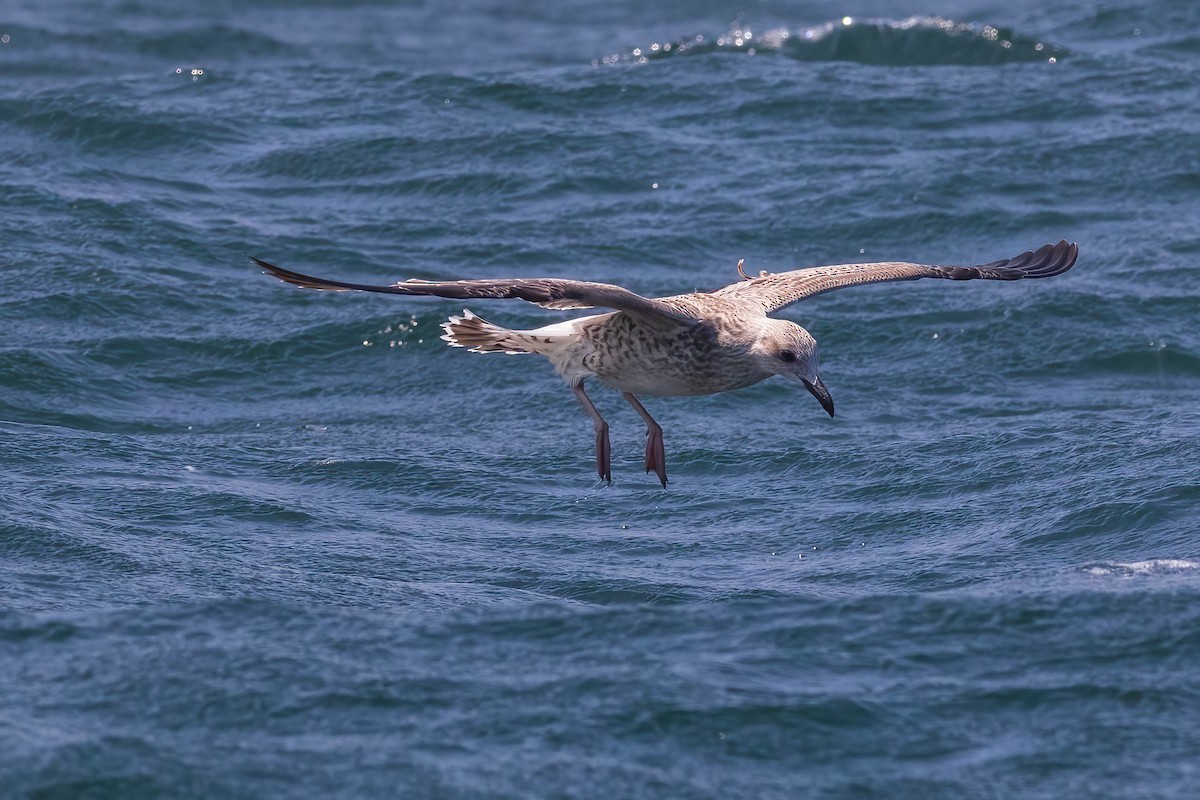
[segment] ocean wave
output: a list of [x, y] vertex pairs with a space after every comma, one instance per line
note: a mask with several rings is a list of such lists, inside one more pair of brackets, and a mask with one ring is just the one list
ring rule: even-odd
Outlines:
[[58, 41], [79, 47], [95, 48], [99, 51], [140, 53], [145, 55], [174, 58], [183, 53], [208, 59], [228, 59], [230, 52], [259, 56], [278, 56], [287, 54], [295, 49], [286, 42], [254, 29], [239, 27], [223, 23], [203, 24], [191, 24], [185, 22], [177, 27], [160, 27], [156, 25], [144, 30], [96, 27], [48, 35]]
[[9, 642], [24, 642], [32, 640], [52, 642], [63, 642], [75, 636], [80, 632], [79, 626], [71, 621], [53, 618], [47, 618], [13, 610], [7, 610], [0, 615], [0, 641]]
[[1070, 53], [1065, 48], [1015, 33], [1009, 29], [974, 23], [965, 23], [934, 16], [913, 16], [901, 20], [879, 19], [858, 19], [847, 16], [821, 25], [800, 29], [776, 28], [757, 33], [749, 27], [736, 26], [724, 34], [714, 37], [702, 35], [670, 42], [657, 42], [596, 60], [594, 64], [643, 63], [664, 58], [718, 52], [737, 52], [749, 55], [774, 54], [809, 62], [846, 61], [882, 66], [956, 65], [972, 66], [1041, 61], [1052, 63]]
[[1129, 346], [1116, 352], [1089, 354], [1075, 359], [1049, 362], [1039, 370], [1079, 374], [1115, 374], [1128, 375], [1190, 377], [1200, 376], [1200, 356], [1174, 345], [1158, 339], [1147, 339], [1145, 346]]
[[1082, 569], [1087, 575], [1104, 576], [1115, 575], [1119, 577], [1128, 577], [1177, 573], [1200, 569], [1200, 562], [1184, 559], [1163, 558], [1132, 562], [1099, 562], [1088, 565]]
[[214, 121], [206, 112], [182, 111], [176, 107], [144, 107], [133, 101], [102, 96], [99, 82], [88, 80], [66, 90], [47, 91], [28, 98], [10, 98], [0, 101], [0, 121], [13, 123], [15, 129], [35, 137], [75, 143], [91, 152], [107, 154], [174, 151], [185, 146], [194, 152], [200, 149], [211, 151], [244, 140], [237, 126]]

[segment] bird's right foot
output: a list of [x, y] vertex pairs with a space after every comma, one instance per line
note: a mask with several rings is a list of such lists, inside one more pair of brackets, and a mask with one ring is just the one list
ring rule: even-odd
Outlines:
[[611, 484], [611, 451], [608, 425], [605, 423], [596, 427], [596, 453], [597, 471], [600, 479]]
[[665, 464], [665, 451], [662, 428], [655, 424], [647, 428], [646, 460], [645, 467], [647, 473], [654, 471], [657, 475], [665, 490], [667, 483], [667, 476]]

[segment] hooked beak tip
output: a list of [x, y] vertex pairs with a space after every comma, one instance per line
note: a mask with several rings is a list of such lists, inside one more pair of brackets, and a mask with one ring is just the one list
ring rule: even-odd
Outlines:
[[835, 414], [833, 398], [821, 380], [819, 376], [812, 381], [802, 379], [802, 383], [808, 390], [818, 401], [824, 410], [833, 418]]

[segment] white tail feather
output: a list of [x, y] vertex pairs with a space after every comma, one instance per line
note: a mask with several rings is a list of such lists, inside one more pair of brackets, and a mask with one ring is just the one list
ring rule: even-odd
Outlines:
[[472, 353], [501, 352], [512, 354], [535, 352], [520, 332], [505, 329], [487, 322], [468, 310], [463, 310], [463, 316], [452, 316], [441, 326], [446, 332], [441, 338], [452, 346], [469, 348]]

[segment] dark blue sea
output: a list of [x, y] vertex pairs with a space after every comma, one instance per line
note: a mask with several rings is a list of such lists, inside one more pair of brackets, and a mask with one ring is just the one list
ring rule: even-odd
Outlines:
[[[1200, 780], [1200, 5], [1190, 0], [546, 2], [5, 0], [0, 12], [0, 798], [1196, 798]], [[592, 425], [544, 358], [475, 354], [444, 346], [439, 325], [463, 302], [301, 290], [265, 276], [247, 257], [353, 282], [550, 275], [617, 283], [648, 296], [717, 288], [748, 272], [875, 259], [973, 265], [1064, 239], [1080, 243], [1078, 265], [1049, 281], [891, 283], [829, 293], [781, 312], [814, 334], [838, 415], [831, 420], [804, 390], [777, 379], [711, 398], [641, 398], [665, 429], [670, 488], [643, 472], [644, 424], [616, 392], [594, 385], [592, 396], [613, 427], [613, 484], [596, 479]], [[466, 306], [496, 324], [525, 329], [582, 314], [485, 299]]]

